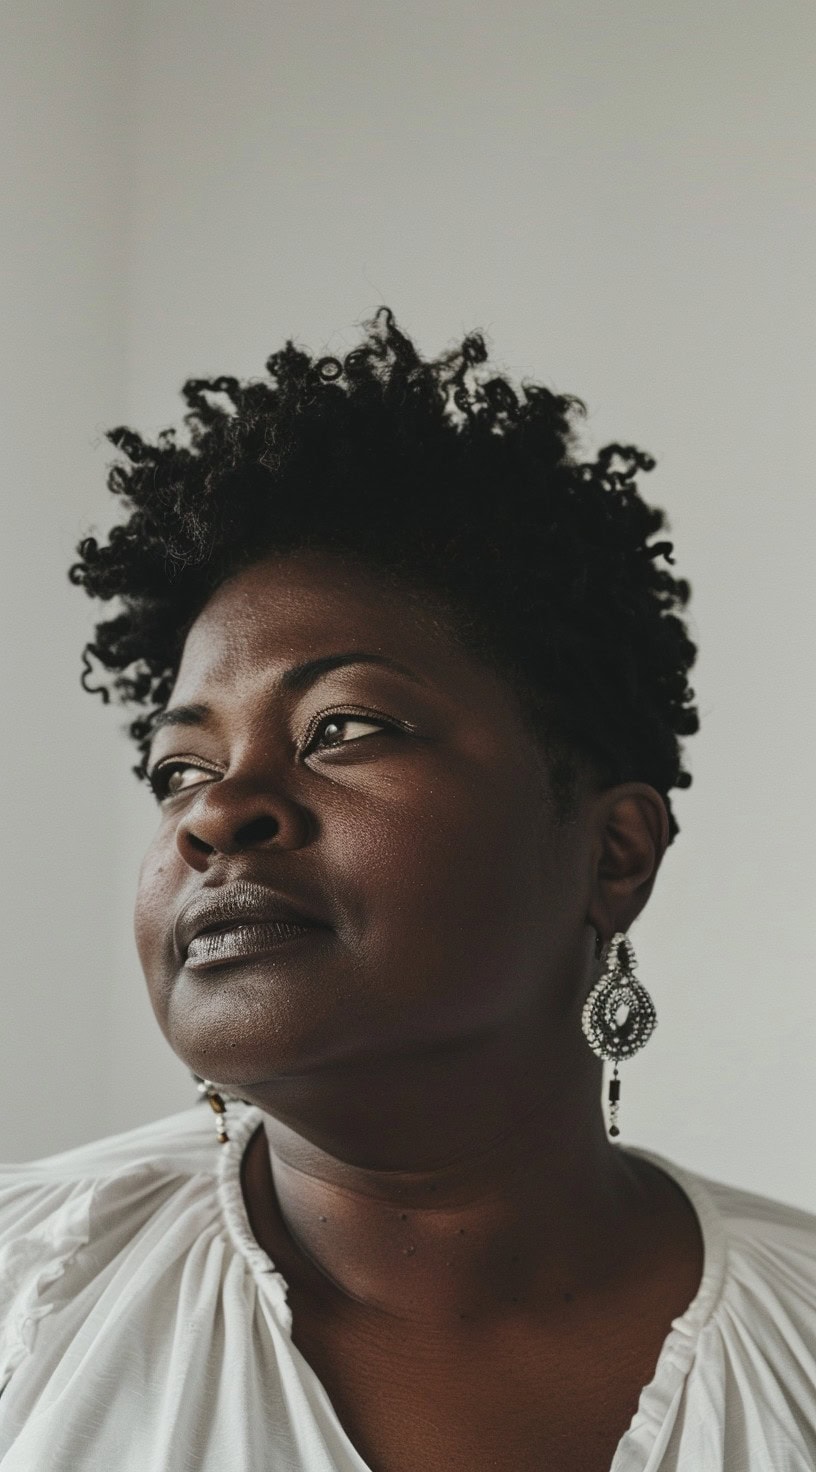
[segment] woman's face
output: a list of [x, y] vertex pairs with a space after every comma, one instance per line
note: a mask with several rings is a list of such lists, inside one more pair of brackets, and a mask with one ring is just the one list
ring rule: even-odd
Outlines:
[[[136, 940], [157, 1018], [172, 1047], [192, 1070], [240, 1092], [276, 1078], [477, 1037], [533, 1020], [562, 1027], [591, 953], [588, 911], [593, 875], [593, 832], [582, 787], [575, 822], [558, 826], [542, 759], [508, 683], [456, 643], [441, 621], [381, 577], [328, 554], [305, 552], [266, 558], [218, 588], [189, 632], [169, 707], [201, 706], [195, 717], [157, 730], [150, 755], [151, 772], [161, 765], [167, 785], [156, 832], [141, 867], [135, 918]], [[280, 946], [202, 966], [186, 959], [177, 921], [184, 906], [240, 880], [266, 886], [324, 922]], [[312, 661], [326, 661], [325, 668], [291, 672]]]

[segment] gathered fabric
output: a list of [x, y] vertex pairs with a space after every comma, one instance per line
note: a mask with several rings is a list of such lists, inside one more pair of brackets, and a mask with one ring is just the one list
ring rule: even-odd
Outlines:
[[[239, 1180], [242, 1155], [264, 1116], [259, 1109], [231, 1103], [228, 1145], [216, 1144], [210, 1110], [197, 1106], [145, 1126], [46, 1158], [0, 1168], [0, 1466], [4, 1472], [225, 1472], [371, 1472], [346, 1435], [321, 1383], [292, 1340], [286, 1281], [252, 1235]], [[649, 1150], [626, 1146], [669, 1175], [685, 1193], [697, 1214], [704, 1246], [704, 1269], [698, 1292], [683, 1314], [673, 1320], [650, 1381], [616, 1450], [609, 1472], [813, 1472], [816, 1467], [816, 1214], [700, 1176]]]

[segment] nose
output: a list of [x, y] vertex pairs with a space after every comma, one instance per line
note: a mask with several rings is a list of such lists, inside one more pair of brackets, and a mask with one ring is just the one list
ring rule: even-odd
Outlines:
[[255, 848], [273, 846], [277, 848], [296, 849], [308, 842], [314, 828], [313, 818], [302, 804], [269, 783], [235, 775], [204, 783], [179, 822], [176, 832], [176, 845], [182, 857], [192, 868], [203, 869], [213, 854], [232, 854]]

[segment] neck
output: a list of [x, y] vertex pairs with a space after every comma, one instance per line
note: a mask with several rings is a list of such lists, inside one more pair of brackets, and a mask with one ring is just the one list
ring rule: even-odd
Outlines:
[[[600, 1105], [600, 1063], [586, 1050], [561, 1049], [549, 1064], [492, 1042], [417, 1058], [389, 1060], [296, 1084], [266, 1103], [265, 1131], [246, 1161], [244, 1187], [253, 1229], [290, 1281], [401, 1321], [443, 1324], [534, 1310], [540, 1315], [558, 1315], [569, 1305], [611, 1289], [614, 1277], [624, 1272], [635, 1243], [633, 1224], [649, 1208], [643, 1175], [607, 1138]], [[303, 1120], [303, 1096], [309, 1097], [308, 1121]]]

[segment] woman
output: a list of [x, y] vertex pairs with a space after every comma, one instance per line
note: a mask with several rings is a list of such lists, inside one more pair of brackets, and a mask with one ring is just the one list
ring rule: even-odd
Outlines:
[[[267, 380], [188, 382], [190, 443], [112, 431], [126, 459], [109, 476], [129, 515], [104, 547], [86, 537], [70, 576], [93, 597], [122, 600], [86, 648], [84, 682], [100, 663], [118, 697], [141, 709], [128, 726], [158, 805], [158, 828], [139, 875], [135, 937], [159, 1025], [212, 1104], [6, 1172], [2, 1202], [6, 1310], [0, 1456], [3, 1469], [283, 1472], [538, 1472], [803, 1471], [816, 1465], [816, 1217], [687, 1172], [652, 1152], [618, 1146], [619, 1063], [647, 1041], [656, 1019], [628, 938], [678, 830], [669, 791], [689, 785], [677, 739], [699, 727], [687, 676], [696, 652], [679, 613], [691, 590], [670, 573], [672, 543], [646, 541], [666, 520], [640, 497], [634, 477], [653, 463], [633, 447], [609, 446], [588, 465], [575, 457], [571, 428], [578, 402], [488, 375], [478, 334], [438, 361], [424, 362], [384, 308], [343, 363], [286, 347], [269, 359]], [[613, 1061], [608, 1136], [601, 1103], [602, 1058]]]

